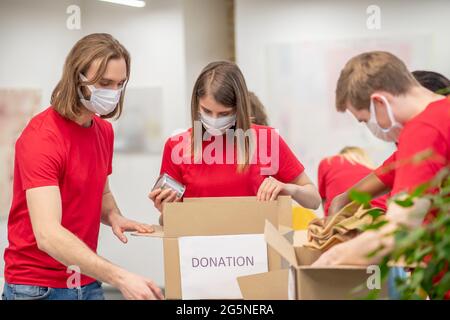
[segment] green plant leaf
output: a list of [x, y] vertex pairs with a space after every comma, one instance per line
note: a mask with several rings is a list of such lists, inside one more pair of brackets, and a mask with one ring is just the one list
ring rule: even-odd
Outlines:
[[413, 200], [409, 197], [403, 200], [398, 199], [394, 200], [396, 204], [397, 204], [402, 207], [409, 207], [413, 206], [414, 203]]
[[371, 204], [370, 203], [370, 202], [372, 199], [371, 195], [368, 193], [364, 192], [360, 192], [356, 190], [352, 189], [351, 191], [350, 189], [349, 197], [351, 200], [363, 205]]

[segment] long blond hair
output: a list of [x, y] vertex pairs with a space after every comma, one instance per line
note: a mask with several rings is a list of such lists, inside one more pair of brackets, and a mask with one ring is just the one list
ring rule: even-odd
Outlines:
[[[191, 114], [192, 128], [194, 128], [195, 121], [199, 121], [199, 99], [209, 94], [219, 103], [227, 107], [230, 107], [236, 110], [236, 129], [241, 129], [245, 132], [251, 128], [250, 113], [250, 104], [247, 86], [243, 75], [240, 69], [235, 63], [226, 61], [211, 62], [202, 70], [195, 83], [193, 90], [191, 102]], [[250, 150], [251, 138], [246, 136], [244, 145], [238, 144], [239, 149], [238, 156], [239, 159], [238, 170], [240, 172], [246, 169], [250, 161]], [[193, 158], [197, 159], [201, 156], [202, 148], [202, 144], [198, 145], [194, 144], [194, 130], [192, 130], [191, 137], [191, 150], [194, 150]]]
[[374, 169], [374, 165], [372, 161], [365, 150], [361, 148], [353, 146], [346, 146], [339, 152], [339, 156], [353, 164], [360, 164], [365, 166], [371, 169]]
[[[60, 80], [53, 91], [51, 98], [51, 103], [55, 110], [64, 117], [72, 120], [79, 116], [83, 107], [80, 103], [78, 91], [82, 83], [92, 85], [100, 80], [106, 70], [108, 62], [112, 59], [118, 59], [122, 58], [126, 61], [127, 75], [128, 80], [130, 72], [130, 56], [125, 47], [109, 34], [103, 33], [94, 33], [86, 36], [79, 40], [70, 51], [65, 61], [62, 76]], [[95, 61], [99, 61], [99, 67], [92, 81], [82, 82], [79, 76], [80, 73], [85, 75], [90, 66]], [[125, 88], [124, 87], [118, 106], [109, 114], [102, 116], [102, 118], [119, 118], [122, 112]]]

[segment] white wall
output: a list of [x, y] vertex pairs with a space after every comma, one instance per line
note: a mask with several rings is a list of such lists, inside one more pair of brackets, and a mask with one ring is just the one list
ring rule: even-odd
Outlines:
[[[243, 71], [250, 89], [255, 91], [267, 108], [272, 125], [278, 128], [299, 157], [307, 166], [307, 173], [316, 181], [318, 163], [321, 158], [337, 152], [345, 145], [349, 144], [367, 147], [372, 157], [379, 164], [394, 148], [373, 138], [365, 127], [357, 124], [347, 115], [337, 115], [334, 108], [334, 91], [338, 73], [349, 56], [343, 60], [342, 52], [359, 52], [376, 49], [398, 51], [400, 55], [409, 51], [403, 48], [411, 47], [413, 53], [402, 56], [412, 69], [436, 70], [450, 77], [450, 66], [447, 61], [450, 54], [450, 44], [446, 30], [450, 30], [450, 21], [446, 16], [450, 9], [450, 1], [380, 1], [282, 0], [236, 0], [235, 17], [236, 51], [237, 61]], [[366, 10], [370, 4], [377, 4], [381, 10], [381, 30], [369, 30], [366, 26], [367, 15]], [[286, 63], [285, 70], [273, 76], [270, 56], [281, 55], [280, 63]], [[326, 49], [336, 45], [336, 57], [331, 56], [324, 62], [320, 48]], [[273, 92], [278, 90], [278, 96]]]
[[186, 68], [186, 101], [190, 103], [192, 93], [192, 89], [197, 78], [203, 68], [210, 62], [220, 60], [230, 60], [231, 53], [228, 35], [230, 26], [227, 25], [227, 5], [226, 1], [218, 0], [191, 0], [187, 1], [183, 1], [184, 13]]

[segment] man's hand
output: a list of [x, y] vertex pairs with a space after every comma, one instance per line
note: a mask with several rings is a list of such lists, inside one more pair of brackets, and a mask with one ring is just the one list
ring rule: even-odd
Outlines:
[[164, 299], [161, 289], [151, 280], [141, 276], [125, 271], [119, 276], [119, 278], [115, 284], [112, 284], [120, 290], [125, 299], [130, 300], [160, 300]]
[[130, 220], [120, 215], [116, 215], [110, 218], [110, 222], [113, 233], [124, 243], [127, 243], [128, 240], [124, 233], [126, 231], [135, 231], [143, 233], [150, 233], [154, 232], [154, 228], [150, 225]]

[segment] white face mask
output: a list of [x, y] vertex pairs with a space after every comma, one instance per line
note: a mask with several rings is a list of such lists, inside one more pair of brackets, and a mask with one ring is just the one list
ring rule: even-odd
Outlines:
[[[119, 103], [124, 84], [122, 88], [118, 89], [111, 89], [97, 88], [92, 85], [86, 85], [91, 92], [90, 100], [85, 99], [81, 92], [81, 91], [78, 87], [78, 92], [80, 99], [81, 103], [89, 110], [97, 114], [102, 115], [106, 115], [114, 111], [118, 104]], [[80, 74], [80, 78], [84, 81], [87, 81], [87, 79], [84, 75]]]
[[388, 115], [391, 125], [389, 128], [384, 128], [380, 127], [376, 119], [375, 106], [373, 101], [371, 98], [370, 109], [370, 119], [366, 124], [369, 130], [378, 138], [388, 142], [397, 142], [400, 133], [403, 126], [398, 122], [396, 120], [393, 114], [392, 109], [386, 98], [383, 96], [379, 97], [384, 101]]
[[200, 112], [200, 119], [203, 125], [209, 134], [216, 136], [218, 135], [222, 135], [228, 129], [234, 125], [235, 125], [236, 119], [236, 114], [231, 115], [227, 116], [223, 116], [218, 118], [215, 118], [205, 114], [204, 112]]

